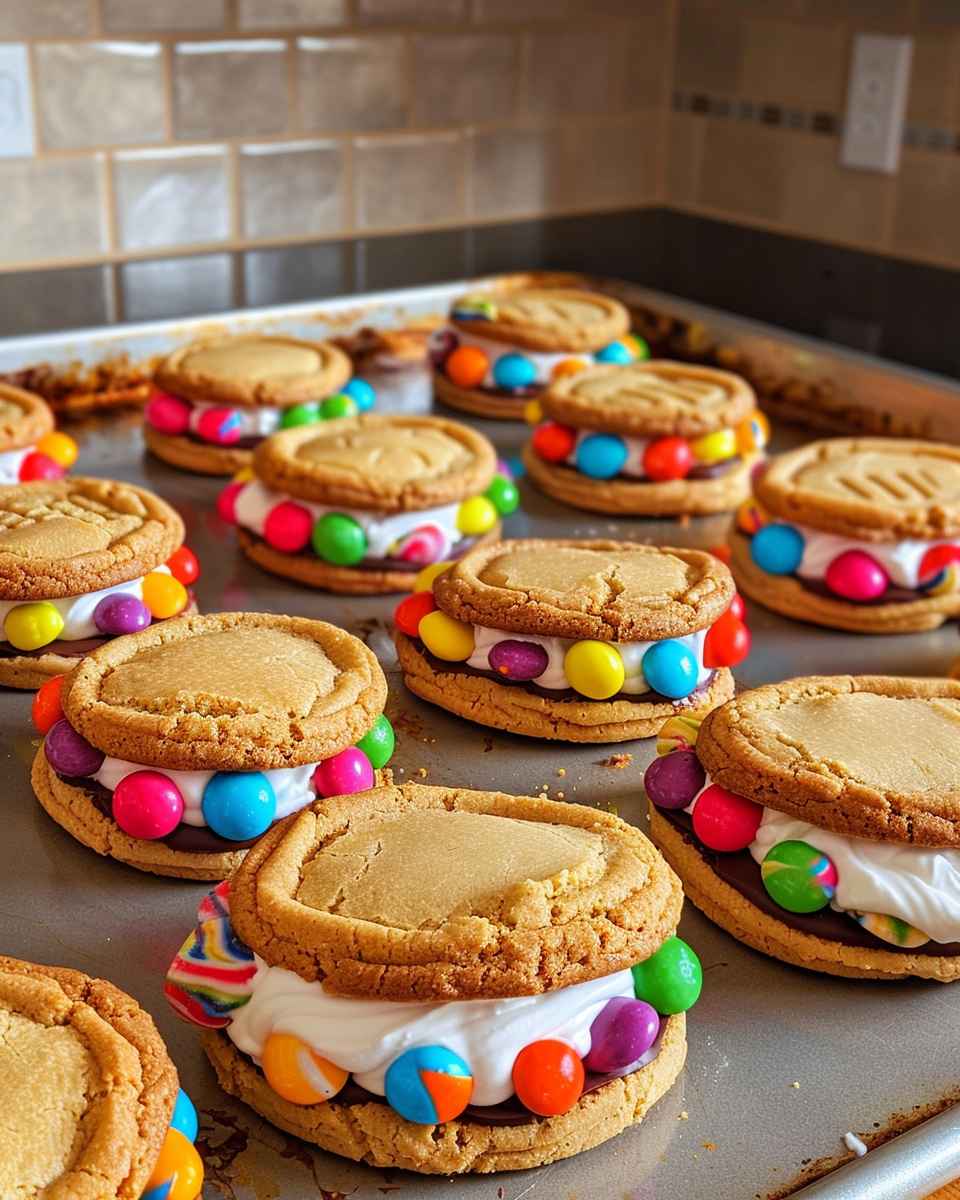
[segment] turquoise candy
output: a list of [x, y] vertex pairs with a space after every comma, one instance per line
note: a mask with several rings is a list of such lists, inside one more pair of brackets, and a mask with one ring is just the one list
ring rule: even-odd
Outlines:
[[672, 936], [665, 941], [657, 952], [648, 959], [636, 964], [632, 969], [636, 998], [650, 1004], [660, 1015], [671, 1015], [686, 1011], [698, 1000], [702, 986], [702, 968], [694, 951], [678, 937]]

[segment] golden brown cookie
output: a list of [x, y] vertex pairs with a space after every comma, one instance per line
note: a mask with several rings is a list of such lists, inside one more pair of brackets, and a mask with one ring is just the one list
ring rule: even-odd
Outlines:
[[23, 448], [29, 446], [54, 429], [55, 422], [52, 411], [43, 399], [35, 394], [7, 384], [0, 384], [0, 453]]
[[710, 628], [727, 615], [734, 593], [727, 567], [703, 551], [654, 547], [628, 542], [526, 539], [477, 548], [432, 581], [434, 611], [425, 610], [419, 597], [411, 611], [402, 602], [395, 614], [397, 652], [407, 685], [414, 693], [472, 721], [532, 736], [589, 742], [616, 741], [651, 735], [671, 713], [689, 710], [703, 712], [732, 695], [733, 681], [728, 668], [743, 657], [750, 642], [744, 629], [742, 653], [715, 656]]
[[0, 1161], [0, 1192], [5, 1195], [42, 1195], [50, 1200], [138, 1200], [150, 1179], [170, 1126], [178, 1091], [178, 1075], [151, 1017], [133, 999], [109, 983], [69, 969], [40, 966], [5, 957], [0, 958], [0, 1099], [0, 1123], [4, 1130], [4, 1146]]
[[596, 351], [629, 331], [629, 313], [619, 301], [599, 293], [563, 288], [525, 288], [499, 292], [471, 294], [453, 303], [450, 321], [463, 332], [481, 333], [485, 337], [529, 350], [544, 352]]
[[192, 878], [219, 878], [236, 865], [254, 839], [274, 822], [317, 796], [320, 764], [324, 764], [324, 794], [370, 786], [392, 750], [392, 735], [382, 713], [387, 683], [373, 654], [359, 639], [326, 622], [264, 614], [240, 613], [176, 618], [136, 634], [121, 637], [87, 656], [64, 680], [61, 694], [64, 717], [50, 729], [34, 763], [33, 786], [45, 809], [76, 838], [92, 848], [144, 870]]

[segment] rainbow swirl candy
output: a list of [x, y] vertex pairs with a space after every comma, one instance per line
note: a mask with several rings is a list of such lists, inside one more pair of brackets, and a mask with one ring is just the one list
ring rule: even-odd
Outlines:
[[934, 596], [946, 595], [960, 591], [960, 562], [949, 562], [939, 572], [930, 579], [919, 583], [919, 590], [927, 595]]
[[695, 748], [702, 719], [687, 715], [674, 715], [667, 720], [658, 732], [656, 748], [658, 757], [678, 751], [689, 751]]
[[866, 930], [881, 940], [903, 948], [915, 948], [925, 944], [931, 940], [925, 933], [903, 920], [887, 914], [854, 910], [849, 910], [849, 914]]

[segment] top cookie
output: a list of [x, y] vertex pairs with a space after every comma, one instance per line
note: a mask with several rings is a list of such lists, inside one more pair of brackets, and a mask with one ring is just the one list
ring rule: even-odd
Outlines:
[[484, 491], [496, 474], [496, 453], [490, 441], [470, 427], [438, 417], [372, 414], [328, 420], [317, 426], [306, 426], [280, 432], [260, 444], [254, 452], [254, 470], [267, 487], [320, 504], [390, 512], [416, 511], [452, 503]]
[[73, 477], [55, 480], [32, 481], [0, 487], [0, 600], [54, 599], [106, 588], [138, 578], [165, 562], [182, 542], [185, 531], [181, 519], [169, 505], [144, 489], [108, 480]]
[[906, 439], [837, 438], [813, 442], [772, 459], [753, 484], [756, 496], [773, 516], [843, 536], [869, 541], [960, 536], [960, 447]]
[[331, 344], [280, 336], [246, 336], [200, 340], [180, 348], [165, 359], [155, 371], [156, 384], [165, 391], [188, 400], [213, 402], [233, 406], [258, 406], [287, 407], [326, 397], [338, 391], [352, 375], [352, 365], [347, 355]]
[[302, 618], [250, 613], [176, 617], [137, 633], [120, 637], [86, 656], [63, 680], [63, 711], [73, 728], [104, 753], [132, 762], [176, 770], [267, 770], [319, 762], [358, 742], [373, 726], [386, 700], [386, 682], [375, 656], [360, 640], [334, 625]]
[[452, 324], [466, 332], [535, 351], [597, 351], [630, 330], [629, 312], [620, 302], [601, 294], [570, 289], [544, 288], [471, 294], [454, 303], [450, 319]]
[[960, 761], [955, 751], [960, 742], [960, 681], [842, 676], [794, 679], [748, 691], [716, 709], [704, 719], [695, 748], [712, 781], [741, 796], [835, 832], [865, 838], [931, 846], [960, 846]]
[[469, 624], [556, 637], [613, 641], [641, 641], [674, 638], [708, 627], [727, 609], [736, 591], [728, 569], [710, 554], [699, 550], [653, 547], [632, 542], [526, 539], [500, 542], [471, 550], [434, 582], [433, 589], [438, 605], [448, 614]]
[[557, 379], [538, 397], [545, 416], [569, 426], [650, 438], [676, 436], [694, 439], [724, 428], [733, 427], [752, 412], [756, 404], [755, 392], [745, 380], [729, 371], [659, 360], [622, 365], [600, 365]]
[[55, 423], [52, 411], [40, 396], [6, 384], [0, 384], [0, 453], [27, 447], [54, 429]]
[[581, 806], [525, 797], [407, 784], [316, 803], [274, 828], [251, 851], [231, 883], [230, 918], [240, 938], [274, 965], [283, 966], [337, 994], [395, 1001], [459, 1000], [531, 995], [613, 973], [650, 956], [675, 929], [683, 902], [678, 880], [643, 833], [612, 815]]

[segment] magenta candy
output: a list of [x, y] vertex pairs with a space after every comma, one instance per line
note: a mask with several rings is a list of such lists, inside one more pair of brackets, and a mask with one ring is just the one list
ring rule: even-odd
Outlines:
[[152, 619], [150, 611], [146, 604], [136, 596], [126, 593], [112, 593], [98, 602], [93, 614], [94, 623], [99, 631], [107, 635], [116, 636], [137, 632], [148, 627]]
[[644, 776], [644, 787], [651, 802], [664, 809], [682, 809], [689, 805], [704, 785], [707, 776], [695, 753], [679, 750], [653, 759]]
[[883, 567], [867, 554], [858, 550], [849, 550], [840, 555], [830, 563], [825, 575], [826, 586], [834, 593], [844, 599], [861, 602], [876, 599], [884, 593], [888, 584], [888, 576]]
[[240, 441], [242, 434], [240, 415], [229, 408], [211, 408], [202, 412], [197, 422], [197, 434], [202, 440], [221, 445], [230, 445]]
[[762, 805], [731, 792], [716, 784], [711, 784], [698, 798], [692, 817], [694, 832], [701, 842], [709, 848], [722, 852], [731, 852], [744, 849], [754, 840], [763, 815]]
[[510, 680], [527, 681], [537, 678], [546, 670], [549, 660], [548, 654], [544, 647], [536, 643], [518, 640], [507, 640], [495, 644], [488, 653], [488, 663], [490, 668]]
[[191, 409], [189, 403], [165, 393], [159, 393], [154, 396], [143, 411], [147, 422], [161, 433], [172, 436], [179, 436], [188, 430]]
[[447, 548], [447, 540], [442, 530], [436, 525], [425, 525], [413, 531], [404, 538], [395, 555], [397, 559], [423, 566], [431, 565], [442, 560]]
[[179, 790], [170, 778], [159, 772], [144, 770], [125, 776], [114, 789], [112, 801], [113, 817], [120, 829], [132, 837], [151, 840], [164, 837], [173, 831], [179, 823], [184, 809], [184, 801]]
[[264, 522], [263, 536], [265, 540], [272, 548], [285, 553], [296, 553], [304, 549], [310, 542], [314, 523], [311, 513], [304, 507], [292, 501], [283, 501], [270, 510]]
[[101, 767], [105, 758], [105, 754], [93, 746], [70, 725], [69, 721], [64, 718], [56, 722], [47, 733], [44, 745], [44, 750], [48, 763], [59, 775], [69, 777], [85, 777], [94, 775]]
[[601, 1074], [616, 1072], [634, 1063], [651, 1048], [658, 1034], [660, 1021], [657, 1011], [645, 1001], [623, 997], [615, 997], [609, 1000], [593, 1022], [590, 1029], [591, 1049], [582, 1061], [586, 1070]]
[[373, 788], [376, 783], [376, 775], [368, 756], [354, 746], [320, 763], [315, 770], [313, 778], [319, 796], [328, 797], [344, 795]]
[[227, 485], [217, 498], [216, 505], [219, 516], [226, 522], [232, 525], [236, 523], [236, 502], [240, 493], [246, 485], [242, 482], [236, 481]]

